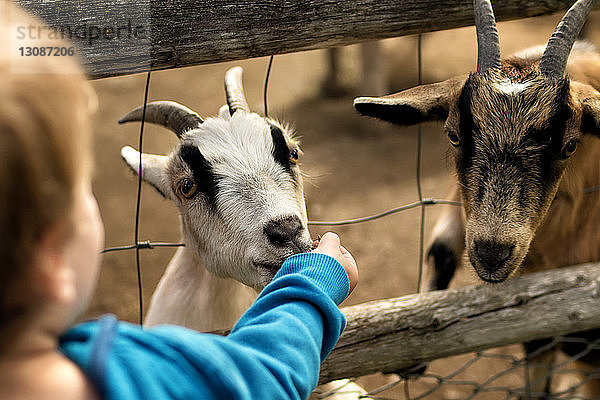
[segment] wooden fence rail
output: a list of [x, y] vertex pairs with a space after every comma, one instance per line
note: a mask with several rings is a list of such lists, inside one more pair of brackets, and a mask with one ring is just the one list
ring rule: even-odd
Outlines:
[[338, 344], [322, 366], [320, 383], [346, 377], [356, 377], [377, 372], [391, 372], [423, 362], [455, 355], [536, 339], [551, 337], [600, 327], [600, 263], [566, 268], [522, 276], [500, 285], [480, 285], [371, 302], [344, 308], [348, 321], [348, 325]]
[[[156, 70], [219, 62], [345, 45], [371, 40], [473, 25], [472, 0], [309, 0], [305, 1], [285, 0], [272, 1], [258, 0], [137, 0], [113, 0], [109, 2], [97, 0], [17, 0], [19, 4], [38, 15], [61, 33], [75, 41], [80, 55], [92, 79], [146, 71], [150, 68]], [[493, 4], [499, 21], [543, 15], [566, 9], [572, 4], [573, 0], [494, 0]]]

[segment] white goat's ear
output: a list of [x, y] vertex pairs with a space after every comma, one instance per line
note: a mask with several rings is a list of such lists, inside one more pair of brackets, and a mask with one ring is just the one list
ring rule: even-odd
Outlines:
[[[154, 187], [163, 197], [168, 198], [170, 191], [169, 185], [166, 178], [167, 174], [166, 173], [168, 160], [168, 156], [157, 155], [142, 153], [142, 179]], [[136, 150], [129, 146], [126, 146], [121, 149], [121, 155], [123, 159], [136, 174], [139, 174], [139, 169], [140, 153]]]
[[354, 100], [354, 107], [361, 114], [373, 117], [400, 125], [411, 125], [427, 121], [444, 121], [448, 116], [452, 103], [456, 102], [466, 80], [466, 75], [449, 79], [445, 81], [433, 84], [422, 85], [386, 96], [378, 97], [359, 97]]
[[230, 115], [229, 106], [226, 104], [219, 109], [219, 117], [227, 121], [231, 120], [230, 119]]

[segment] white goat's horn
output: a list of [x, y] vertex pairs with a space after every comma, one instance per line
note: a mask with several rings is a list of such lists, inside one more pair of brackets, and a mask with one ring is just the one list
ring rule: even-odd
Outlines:
[[225, 77], [225, 87], [227, 103], [229, 107], [230, 114], [233, 115], [237, 110], [242, 110], [250, 113], [250, 109], [244, 94], [242, 82], [242, 77], [243, 71], [241, 67], [233, 67], [226, 72]]
[[[178, 103], [170, 101], [155, 101], [147, 104], [145, 119], [148, 122], [161, 125], [170, 129], [179, 137], [184, 133], [201, 125], [203, 122], [202, 118], [196, 113], [188, 108]], [[142, 121], [143, 107], [142, 105], [127, 114], [119, 120], [120, 124], [133, 121]]]
[[543, 75], [549, 78], [559, 79], [563, 77], [566, 67], [568, 58], [573, 45], [583, 26], [591, 10], [598, 0], [578, 0], [567, 12], [557, 27], [550, 39], [540, 62], [540, 70]]
[[477, 68], [477, 72], [484, 72], [489, 69], [501, 69], [501, 64], [499, 40], [494, 14], [490, 0], [474, 0], [473, 3], [478, 45]]

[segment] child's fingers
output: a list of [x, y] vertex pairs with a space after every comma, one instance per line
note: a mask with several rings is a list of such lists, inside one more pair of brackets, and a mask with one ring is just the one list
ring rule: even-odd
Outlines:
[[349, 293], [353, 291], [356, 286], [358, 282], [358, 270], [356, 262], [354, 258], [348, 250], [342, 246], [340, 246], [340, 250], [342, 254], [343, 260], [342, 264], [348, 276], [350, 284], [350, 288]]
[[317, 248], [318, 250], [327, 254], [332, 255], [336, 254], [340, 252], [340, 239], [338, 235], [332, 232], [327, 232], [322, 237]]
[[340, 247], [340, 251], [342, 255], [343, 258], [348, 260], [354, 264], [355, 266], [356, 264], [354, 257], [352, 255], [345, 247], [341, 246]]
[[332, 232], [326, 232], [320, 240], [316, 249], [312, 251], [326, 254], [334, 258], [342, 265], [348, 276], [350, 287], [349, 294], [354, 289], [358, 281], [358, 271], [356, 262], [350, 252], [342, 246], [338, 235]]

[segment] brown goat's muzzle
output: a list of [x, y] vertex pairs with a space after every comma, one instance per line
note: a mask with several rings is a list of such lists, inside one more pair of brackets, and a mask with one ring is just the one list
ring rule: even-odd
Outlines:
[[512, 273], [516, 266], [514, 260], [513, 254], [515, 246], [511, 244], [507, 244], [490, 241], [474, 241], [469, 250], [469, 257], [472, 265], [480, 278], [486, 282], [491, 283], [499, 283], [505, 281]]
[[480, 279], [488, 283], [499, 283], [503, 282], [516, 273], [520, 268], [528, 252], [530, 241], [530, 236], [521, 232], [518, 236], [503, 234], [492, 234], [488, 231], [477, 234], [467, 232], [466, 251], [468, 255], [470, 262]]

